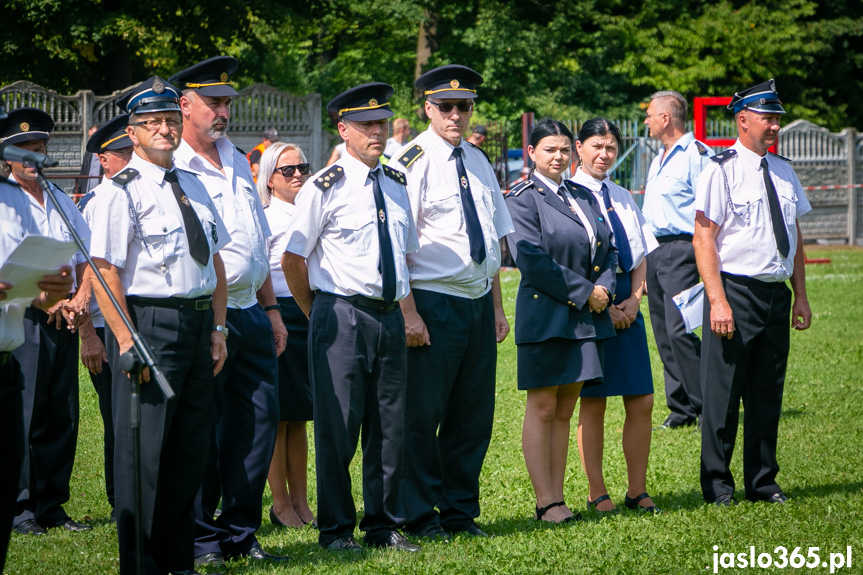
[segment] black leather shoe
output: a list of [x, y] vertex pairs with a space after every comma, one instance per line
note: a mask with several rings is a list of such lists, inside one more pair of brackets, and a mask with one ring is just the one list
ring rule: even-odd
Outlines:
[[670, 415], [663, 423], [653, 429], [656, 430], [669, 430], [681, 428], [691, 426], [696, 424], [697, 419], [689, 419], [682, 422], [675, 420], [674, 421]]
[[403, 535], [397, 531], [391, 531], [389, 532], [384, 532], [372, 538], [367, 536], [365, 539], [366, 546], [377, 548], [391, 548], [399, 551], [414, 552], [420, 551], [422, 547], [412, 543]]
[[[474, 521], [469, 521], [469, 522], [453, 527], [447, 526], [446, 528], [452, 535], [465, 535], [473, 537], [488, 538], [494, 537], [494, 535], [488, 534], [478, 527]], [[572, 518], [567, 518], [566, 522]]]
[[781, 490], [776, 493], [765, 499], [764, 501], [768, 503], [776, 503], [783, 504], [789, 499]]
[[433, 522], [431, 522], [418, 529], [409, 531], [409, 534], [419, 538], [425, 538], [434, 541], [449, 542], [450, 534], [442, 528], [440, 524]]
[[627, 508], [631, 510], [635, 510], [648, 513], [657, 514], [661, 513], [660, 509], [654, 505], [648, 506], [640, 506], [638, 502], [651, 497], [645, 492], [634, 498], [630, 498], [626, 493], [624, 503]]
[[78, 523], [70, 518], [53, 525], [56, 527], [61, 527], [69, 531], [74, 532], [83, 532], [92, 530], [92, 526], [84, 524]]
[[224, 556], [221, 552], [212, 552], [196, 556], [194, 562], [197, 565], [207, 566], [224, 567], [226, 563]]
[[328, 544], [321, 546], [331, 551], [344, 551], [356, 553], [362, 553], [362, 548], [352, 536], [344, 536], [333, 541]]
[[14, 526], [16, 531], [21, 534], [38, 535], [43, 535], [47, 533], [47, 531], [33, 519], [27, 519]]
[[729, 507], [737, 505], [737, 501], [735, 500], [732, 494], [724, 494], [717, 497], [714, 501], [714, 505], [721, 507]]
[[267, 552], [256, 542], [249, 551], [247, 555], [250, 559], [257, 561], [283, 562], [287, 562], [291, 560], [291, 556], [284, 556], [271, 554]]

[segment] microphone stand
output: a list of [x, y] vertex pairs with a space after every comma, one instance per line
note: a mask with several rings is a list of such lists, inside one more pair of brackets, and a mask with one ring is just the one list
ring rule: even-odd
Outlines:
[[167, 380], [158, 368], [154, 357], [148, 345], [140, 336], [126, 315], [99, 270], [94, 263], [87, 248], [57, 200], [53, 188], [42, 172], [42, 162], [35, 162], [39, 182], [43, 190], [47, 193], [67, 227], [77, 246], [83, 255], [132, 337], [135, 356], [129, 350], [120, 356], [120, 369], [127, 372], [129, 376], [131, 395], [131, 409], [130, 424], [132, 436], [133, 482], [135, 529], [136, 575], [144, 575], [144, 553], [142, 511], [140, 431], [141, 418], [140, 413], [139, 376], [145, 367], [149, 369], [167, 400], [171, 400], [176, 395]]

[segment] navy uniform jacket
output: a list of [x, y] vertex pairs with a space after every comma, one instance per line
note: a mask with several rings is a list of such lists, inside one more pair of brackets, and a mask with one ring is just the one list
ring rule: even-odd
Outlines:
[[593, 218], [597, 245], [595, 256], [591, 259], [589, 237], [581, 220], [555, 192], [536, 179], [530, 179], [506, 196], [507, 205], [516, 231], [506, 238], [522, 275], [516, 302], [515, 344], [533, 343], [555, 338], [580, 339], [614, 337], [615, 331], [607, 309], [597, 315], [590, 312], [587, 301], [595, 285], [605, 286], [613, 295], [615, 287], [615, 271], [618, 265], [616, 249], [612, 246], [612, 234], [592, 193], [579, 185], [566, 181], [566, 185], [588, 218]]

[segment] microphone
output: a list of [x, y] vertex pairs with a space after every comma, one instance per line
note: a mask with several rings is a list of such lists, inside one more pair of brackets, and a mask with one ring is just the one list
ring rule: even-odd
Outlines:
[[23, 149], [10, 144], [4, 144], [0, 146], [0, 157], [4, 160], [25, 163], [38, 168], [52, 167], [57, 165], [58, 161], [45, 154]]

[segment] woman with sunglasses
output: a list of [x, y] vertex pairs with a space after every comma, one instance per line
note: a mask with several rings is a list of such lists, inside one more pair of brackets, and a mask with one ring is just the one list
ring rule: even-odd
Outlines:
[[261, 156], [257, 188], [272, 234], [268, 241], [271, 276], [281, 315], [289, 334], [286, 349], [279, 359], [279, 394], [280, 422], [268, 479], [273, 498], [273, 504], [269, 511], [272, 524], [279, 527], [301, 527], [314, 522], [314, 516], [308, 504], [306, 471], [308, 457], [307, 422], [313, 419], [311, 392], [308, 372], [307, 341], [308, 320], [291, 296], [281, 265], [281, 257], [287, 243], [286, 231], [292, 216], [295, 198], [310, 173], [310, 167], [302, 150], [294, 144], [278, 142], [268, 147]]
[[651, 437], [651, 419], [653, 403], [653, 386], [644, 321], [639, 308], [645, 290], [646, 258], [650, 243], [655, 246], [655, 241], [629, 191], [612, 182], [608, 175], [615, 162], [621, 143], [620, 130], [611, 122], [600, 117], [586, 121], [580, 130], [576, 148], [581, 163], [571, 180], [593, 194], [602, 207], [608, 224], [613, 233], [618, 255], [615, 298], [609, 310], [617, 334], [604, 345], [604, 384], [598, 388], [582, 389], [578, 428], [578, 442], [581, 459], [589, 483], [588, 510], [595, 508], [599, 513], [615, 512], [615, 506], [607, 492], [602, 469], [604, 434], [604, 419], [607, 397], [622, 396], [625, 412], [622, 440], [628, 475], [628, 488], [623, 499], [627, 508], [655, 513], [659, 512], [646, 490], [646, 475]]
[[536, 496], [535, 519], [555, 523], [571, 522], [582, 518], [566, 506], [563, 489], [570, 432], [570, 421], [582, 387], [601, 384], [602, 380], [602, 340], [615, 334], [607, 308], [615, 288], [616, 253], [598, 203], [591, 193], [566, 181], [561, 176], [570, 165], [573, 141], [571, 132], [560, 122], [544, 118], [531, 132], [528, 154], [536, 166], [529, 178], [512, 189], [506, 200], [516, 231], [506, 238], [522, 276], [516, 300], [515, 340], [517, 345], [518, 388], [528, 391], [522, 439], [525, 461]]

